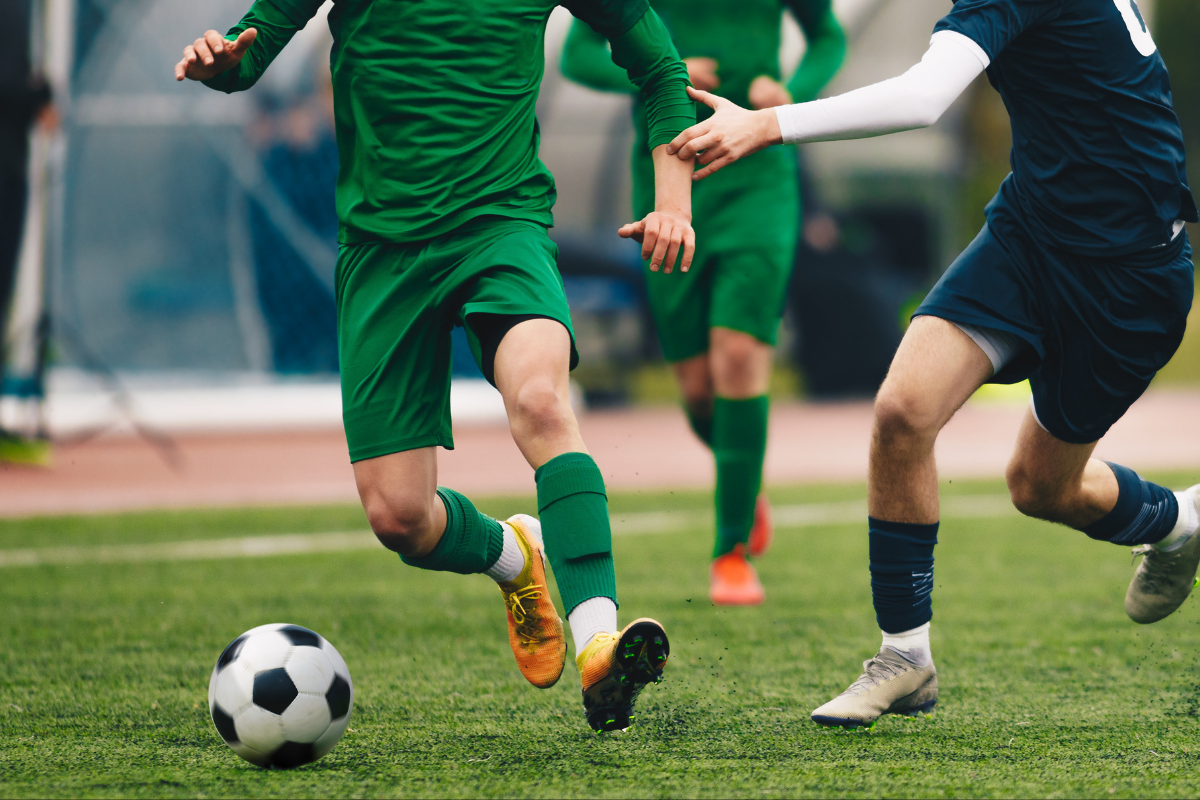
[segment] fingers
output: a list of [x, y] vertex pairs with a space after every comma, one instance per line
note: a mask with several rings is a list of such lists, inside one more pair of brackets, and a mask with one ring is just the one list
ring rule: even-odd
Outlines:
[[632, 239], [639, 242], [643, 241], [643, 235], [645, 227], [644, 221], [638, 221], [633, 223], [629, 223], [624, 225], [618, 229], [618, 235], [623, 238]]
[[[708, 133], [712, 126], [711, 119], [692, 126], [683, 131], [668, 144], [667, 149], [668, 154], [675, 155], [693, 139], [704, 134]], [[690, 155], [686, 156], [680, 155], [680, 157], [685, 159], [693, 157]]]
[[729, 155], [723, 155], [714, 162], [695, 172], [692, 177], [693, 181], [700, 180], [709, 176], [736, 160], [736, 159]]
[[691, 87], [687, 87], [688, 96], [695, 101], [702, 102], [716, 111], [720, 104], [723, 99], [711, 94], [708, 92]]
[[248, 28], [240, 34], [236, 40], [228, 45], [232, 56], [240, 59], [255, 40], [257, 36], [257, 30], [254, 28]]
[[680, 225], [674, 225], [668, 238], [668, 246], [664, 263], [665, 265], [665, 272], [669, 274], [673, 269], [683, 242], [683, 232]]
[[204, 38], [199, 38], [193, 43], [192, 47], [200, 64], [207, 66], [212, 66], [215, 60], [209, 46]]
[[[653, 245], [653, 253], [650, 260], [650, 271], [661, 271], [670, 274], [674, 263], [665, 260], [670, 244], [670, 229], [665, 225], [659, 225], [656, 230], [656, 239]], [[648, 241], [642, 245], [645, 251]]]
[[208, 30], [204, 35], [204, 40], [215, 58], [224, 54], [229, 43], [215, 30]]
[[682, 272], [688, 272], [693, 261], [695, 250], [695, 233], [693, 228], [689, 225], [686, 229], [684, 236], [683, 254], [680, 267]]
[[658, 242], [661, 223], [657, 214], [650, 214], [642, 223], [643, 231], [642, 250], [641, 254], [643, 260], [650, 260], [650, 271], [658, 271], [663, 255], [658, 253], [657, 258], [653, 258]]
[[716, 131], [711, 130], [689, 141], [680, 148], [678, 153], [678, 157], [685, 160], [692, 158], [698, 155], [703, 151], [707, 151], [719, 144], [723, 138], [722, 134]]

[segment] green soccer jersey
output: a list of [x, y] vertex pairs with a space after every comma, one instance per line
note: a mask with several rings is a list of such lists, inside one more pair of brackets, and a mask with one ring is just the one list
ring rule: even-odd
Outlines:
[[[783, 9], [791, 9], [803, 29], [807, 43], [806, 55], [786, 86], [795, 103], [812, 100], [839, 69], [845, 54], [845, 37], [831, 9], [831, 0], [655, 0], [655, 6], [670, 33], [682, 58], [707, 57], [716, 60], [720, 86], [713, 92], [747, 108], [749, 87], [755, 78], [764, 75], [780, 81], [781, 70], [778, 57]], [[626, 76], [612, 65], [606, 42], [585, 27], [575, 23], [570, 30], [562, 59], [564, 73], [572, 79], [596, 89], [623, 92], [636, 91]], [[640, 102], [635, 107], [638, 132], [643, 142], [648, 133], [644, 108]], [[712, 114], [705, 105], [698, 110], [702, 119]]]
[[[371, 241], [414, 242], [436, 237], [481, 216], [500, 216], [551, 225], [555, 190], [553, 178], [538, 156], [539, 136], [534, 110], [544, 67], [544, 31], [555, 0], [336, 0], [328, 21], [334, 40], [331, 62], [340, 163], [336, 198], [342, 244]], [[687, 74], [661, 21], [645, 0], [567, 0], [561, 4], [611, 44], [611, 59], [637, 88], [647, 111], [645, 146], [663, 145], [695, 121], [693, 106], [686, 96]], [[323, 0], [258, 0], [229, 36], [254, 26], [259, 35], [237, 68], [205, 82], [210, 87], [231, 93], [251, 87], [293, 35], [315, 15]]]

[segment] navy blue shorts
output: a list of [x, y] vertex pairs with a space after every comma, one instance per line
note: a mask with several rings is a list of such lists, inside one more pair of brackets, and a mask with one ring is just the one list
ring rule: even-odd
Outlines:
[[1080, 256], [1049, 248], [1034, 241], [1022, 228], [1005, 226], [1003, 235], [986, 226], [946, 271], [913, 316], [930, 315], [956, 323], [1008, 331], [1029, 343], [992, 377], [990, 383], [1014, 383], [1030, 378], [1035, 414], [1045, 430], [1064, 442], [1083, 444], [1099, 440], [1143, 392], [1180, 345], [1193, 298], [1194, 269], [1185, 232], [1165, 247], [1111, 259]]

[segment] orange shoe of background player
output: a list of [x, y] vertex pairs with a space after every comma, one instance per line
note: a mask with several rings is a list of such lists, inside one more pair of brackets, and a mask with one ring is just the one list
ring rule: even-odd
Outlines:
[[756, 502], [753, 526], [750, 533], [749, 542], [749, 552], [752, 557], [762, 556], [769, 548], [773, 539], [774, 529], [771, 506], [766, 494], [759, 494]]
[[749, 563], [744, 555], [743, 546], [739, 544], [733, 551], [719, 557], [712, 562], [710, 574], [710, 599], [715, 605], [730, 606], [743, 606], [758, 605], [765, 601], [765, 591], [753, 566]]
[[507, 609], [510, 644], [521, 673], [530, 683], [539, 688], [548, 688], [557, 682], [564, 668], [566, 653], [564, 627], [551, 598], [546, 577], [540, 522], [531, 516], [518, 514], [505, 521], [514, 530], [518, 544], [525, 558], [525, 567], [513, 581], [498, 584]]

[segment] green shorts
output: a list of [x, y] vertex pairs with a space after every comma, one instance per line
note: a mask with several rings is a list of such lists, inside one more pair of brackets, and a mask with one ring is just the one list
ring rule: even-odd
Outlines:
[[408, 244], [372, 242], [341, 246], [336, 271], [339, 350], [344, 424], [352, 462], [429, 446], [453, 447], [450, 405], [452, 328], [465, 325], [473, 356], [488, 376], [492, 366], [485, 363], [488, 330], [495, 330], [491, 315], [544, 317], [560, 321], [572, 336], [571, 367], [578, 363], [569, 311], [556, 261], [558, 252], [542, 224], [487, 216], [434, 239]]
[[[800, 217], [800, 200], [795, 156], [790, 148], [770, 148], [733, 164], [693, 185], [693, 224], [697, 239], [696, 255], [688, 274], [646, 271], [647, 293], [665, 358], [674, 363], [709, 351], [709, 330], [716, 326], [747, 333], [765, 343], [774, 346], [785, 303], [786, 291], [794, 263]], [[647, 159], [635, 164], [635, 211], [639, 220], [653, 209], [653, 164]]]

